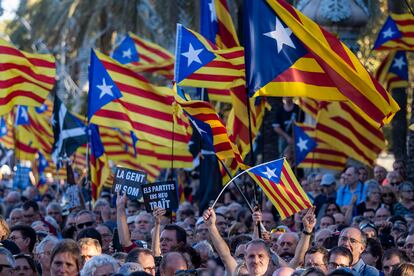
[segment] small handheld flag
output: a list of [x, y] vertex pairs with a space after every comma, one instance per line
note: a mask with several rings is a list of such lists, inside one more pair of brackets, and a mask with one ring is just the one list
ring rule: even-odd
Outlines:
[[311, 207], [312, 205], [308, 197], [297, 180], [287, 161], [283, 158], [272, 161], [255, 166], [247, 171], [249, 174], [261, 188], [275, 207], [282, 219], [284, 219], [300, 211]]
[[308, 154], [309, 153], [313, 151], [317, 146], [317, 145], [316, 141], [306, 134], [302, 128], [295, 124], [293, 130], [294, 134], [295, 152], [295, 164], [298, 165], [305, 159]]

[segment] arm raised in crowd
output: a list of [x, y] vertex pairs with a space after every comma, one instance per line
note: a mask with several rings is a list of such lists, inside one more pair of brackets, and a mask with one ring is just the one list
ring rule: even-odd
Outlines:
[[155, 257], [160, 256], [161, 256], [160, 241], [160, 237], [161, 219], [164, 214], [165, 216], [166, 211], [165, 209], [156, 207], [153, 212], [154, 220], [154, 227], [152, 237], [152, 250]]
[[236, 260], [231, 254], [230, 250], [227, 244], [221, 236], [216, 226], [216, 216], [215, 212], [212, 208], [208, 208], [204, 213], [203, 216], [205, 223], [207, 226], [210, 233], [210, 237], [214, 247], [216, 250], [219, 256], [223, 262], [228, 275], [230, 275], [235, 271], [237, 264]]
[[355, 204], [357, 201], [357, 196], [355, 195], [353, 195], [351, 202], [346, 209], [345, 216], [345, 223], [348, 225], [350, 225], [352, 222], [353, 213]]
[[116, 201], [117, 213], [117, 226], [119, 238], [120, 243], [122, 247], [127, 248], [125, 247], [130, 247], [132, 244], [126, 216], [126, 211], [125, 207], [127, 198], [126, 193], [121, 196], [118, 192]]
[[312, 234], [313, 231], [316, 224], [316, 218], [314, 212], [315, 212], [315, 208], [314, 206], [310, 208], [309, 208], [307, 212], [303, 218], [302, 217], [303, 229], [301, 235], [301, 237], [297, 245], [293, 259], [289, 262], [289, 267], [294, 268], [298, 267], [302, 262], [303, 264], [305, 254], [309, 247]]

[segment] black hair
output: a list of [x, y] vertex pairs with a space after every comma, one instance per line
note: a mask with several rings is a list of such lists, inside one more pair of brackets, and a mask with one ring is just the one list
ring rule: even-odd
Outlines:
[[26, 260], [29, 265], [31, 269], [35, 274], [39, 274], [37, 269], [36, 264], [34, 260], [30, 255], [24, 254], [18, 254], [13, 256], [15, 260], [22, 259], [26, 259]]
[[39, 211], [39, 207], [37, 203], [35, 201], [31, 200], [28, 200], [24, 202], [23, 207], [22, 205], [23, 210], [27, 211], [28, 210], [31, 208], [33, 208], [34, 212], [38, 212]]
[[168, 230], [172, 231], [172, 230], [176, 232], [176, 237], [177, 243], [179, 243], [181, 242], [185, 244], [187, 243], [187, 234], [185, 230], [181, 227], [177, 225], [173, 224], [169, 224], [164, 227], [164, 230]]
[[382, 263], [383, 249], [380, 242], [377, 239], [369, 238], [367, 240], [365, 251], [368, 251], [372, 256], [377, 257], [378, 257], [375, 267], [380, 270], [382, 269]]
[[322, 246], [313, 246], [306, 251], [305, 256], [309, 254], [321, 253], [323, 256], [323, 260], [324, 264], [327, 264], [328, 262], [328, 250]]
[[12, 233], [14, 231], [20, 231], [23, 237], [25, 238], [29, 238], [30, 240], [29, 247], [29, 251], [32, 252], [37, 239], [36, 233], [34, 229], [32, 227], [25, 225], [15, 225], [10, 229], [10, 233]]
[[84, 229], [83, 229], [78, 233], [76, 237], [76, 241], [78, 241], [83, 238], [90, 238], [94, 239], [98, 241], [101, 247], [102, 247], [102, 238], [100, 233], [94, 228], [86, 228]]
[[331, 249], [328, 254], [328, 260], [330, 259], [333, 254], [338, 255], [340, 255], [346, 257], [350, 260], [350, 265], [352, 265], [353, 261], [353, 257], [352, 252], [347, 248], [342, 246], [338, 246]]
[[130, 262], [137, 263], [137, 261], [139, 257], [140, 254], [148, 255], [152, 255], [152, 251], [150, 249], [142, 248], [134, 248], [134, 249], [130, 251], [126, 257], [125, 262]]

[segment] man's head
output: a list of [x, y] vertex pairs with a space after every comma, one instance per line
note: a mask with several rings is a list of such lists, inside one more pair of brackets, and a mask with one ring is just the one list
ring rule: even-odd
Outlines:
[[102, 249], [103, 253], [108, 253], [110, 249], [110, 245], [112, 241], [113, 234], [111, 229], [105, 224], [101, 224], [97, 226], [96, 229], [99, 233], [101, 235], [102, 243]]
[[351, 251], [353, 259], [353, 261], [352, 265], [353, 265], [358, 262], [360, 258], [362, 253], [364, 252], [366, 245], [366, 238], [362, 232], [358, 229], [357, 228], [349, 227], [350, 228], [345, 228], [341, 233], [338, 242], [338, 246], [342, 246], [347, 248]]
[[325, 240], [331, 237], [333, 232], [331, 230], [327, 229], [322, 229], [318, 231], [317, 231], [314, 237], [314, 245], [317, 246], [323, 246]]
[[333, 216], [335, 220], [335, 224], [340, 225], [345, 225], [345, 216], [341, 213], [336, 213], [334, 214], [333, 215]]
[[85, 263], [91, 259], [93, 257], [102, 254], [102, 249], [100, 244], [98, 240], [90, 238], [83, 238], [78, 241], [80, 250], [81, 250], [81, 256], [84, 263]]
[[10, 230], [10, 234], [9, 239], [15, 243], [19, 248], [22, 253], [31, 253], [33, 250], [34, 246], [36, 242], [36, 233], [34, 229], [29, 226], [25, 225], [15, 225], [17, 226], [13, 226]]
[[136, 248], [131, 251], [128, 254], [126, 258], [126, 262], [137, 263], [142, 267], [145, 272], [150, 274], [153, 276], [155, 276], [156, 269], [155, 264], [154, 258], [152, 254], [151, 250], [142, 248]]
[[325, 229], [329, 227], [330, 226], [335, 224], [335, 219], [334, 217], [329, 215], [327, 215], [323, 216], [320, 220], [319, 229]]
[[220, 235], [223, 237], [227, 236], [228, 229], [228, 225], [226, 216], [222, 214], [218, 213], [216, 213], [216, 226], [219, 231]]
[[196, 223], [195, 234], [196, 232], [196, 237], [195, 237], [197, 242], [204, 240], [209, 240], [209, 234], [207, 225], [206, 225], [202, 219], [199, 219]]
[[328, 272], [330, 273], [336, 269], [341, 268], [348, 268], [352, 266], [353, 260], [352, 254], [350, 250], [349, 249], [345, 247], [339, 246], [340, 247], [335, 247], [330, 250], [328, 254]]
[[294, 275], [292, 274], [296, 271], [292, 268], [288, 267], [283, 267], [279, 268], [275, 271], [274, 272], [272, 275], [273, 276], [289, 276]]
[[405, 252], [407, 255], [410, 261], [410, 262], [414, 262], [414, 235], [409, 235], [406, 237], [405, 246]]
[[405, 164], [403, 160], [396, 160], [393, 164], [393, 169], [394, 171], [398, 171], [400, 175], [404, 180], [406, 176]]
[[327, 174], [324, 174], [321, 180], [320, 184], [324, 193], [324, 194], [329, 195], [335, 194], [336, 192], [336, 181], [334, 175], [330, 173], [325, 173]]
[[119, 266], [116, 260], [112, 257], [108, 255], [104, 254], [97, 256], [95, 256], [84, 265], [80, 274], [81, 275], [91, 275], [95, 276], [106, 275], [111, 275], [115, 274], [118, 270]]
[[62, 210], [61, 206], [57, 203], [55, 202], [53, 202], [49, 204], [46, 209], [46, 214], [49, 216], [53, 217], [59, 225], [62, 225], [63, 221], [62, 214]]
[[187, 270], [188, 266], [185, 258], [182, 253], [176, 252], [170, 252], [166, 254], [165, 254], [162, 259], [160, 265], [160, 275], [163, 276], [173, 276], [177, 270]]
[[154, 220], [152, 215], [146, 212], [142, 212], [138, 214], [135, 219], [135, 230], [136, 230], [144, 234], [150, 234], [151, 230], [154, 225]]
[[264, 227], [270, 231], [270, 230], [275, 228], [276, 226], [276, 222], [272, 213], [267, 211], [263, 211], [262, 214], [262, 222]]
[[9, 219], [9, 225], [12, 226], [19, 224], [21, 224], [23, 220], [23, 209], [21, 208], [15, 208], [10, 212]]
[[39, 220], [40, 216], [39, 215], [39, 208], [38, 204], [35, 201], [29, 200], [25, 202], [22, 207], [23, 209], [23, 219], [26, 225], [31, 225], [34, 221]]
[[356, 167], [350, 166], [352, 167], [348, 167], [345, 172], [346, 179], [346, 183], [352, 186], [353, 186], [357, 184], [359, 180], [358, 179], [358, 172]]
[[35, 253], [36, 259], [39, 263], [41, 265], [42, 271], [49, 271], [50, 269], [50, 264], [51, 258], [50, 260], [51, 253], [56, 244], [59, 242], [57, 238], [53, 236], [50, 235], [45, 238], [37, 245], [35, 249]]
[[245, 261], [247, 269], [250, 275], [258, 276], [265, 275], [271, 258], [270, 250], [266, 243], [262, 240], [254, 240], [249, 242], [246, 246]]
[[318, 246], [314, 246], [316, 247], [312, 247], [306, 252], [304, 261], [306, 270], [307, 269], [313, 267], [319, 268], [320, 269], [325, 273], [327, 272], [328, 256], [328, 251], [324, 247]]
[[5, 248], [4, 247], [0, 247], [0, 265], [2, 268], [0, 271], [0, 276], [8, 276], [12, 275], [13, 271], [14, 266], [15, 268], [15, 260], [11, 252]]
[[395, 248], [393, 248], [385, 251], [382, 258], [382, 269], [384, 273], [385, 276], [389, 276], [391, 275], [394, 268], [400, 264], [403, 263], [409, 262], [409, 261], [405, 253]]
[[297, 234], [293, 232], [286, 232], [281, 235], [278, 239], [277, 244], [277, 253], [280, 255], [289, 254], [293, 256], [295, 252], [296, 247], [299, 240], [299, 238]]
[[86, 210], [82, 210], [76, 215], [75, 224], [76, 222], [76, 227], [78, 232], [85, 228], [95, 227], [96, 225], [95, 216], [93, 212]]
[[110, 209], [110, 204], [105, 199], [99, 198], [95, 203], [93, 210], [94, 216], [95, 214], [95, 219], [97, 223], [101, 223], [103, 222], [102, 217], [102, 211], [105, 209]]
[[378, 181], [379, 184], [382, 184], [383, 180], [386, 178], [387, 172], [385, 168], [381, 166], [377, 165], [378, 166], [375, 166], [373, 171], [374, 177], [374, 179]]
[[179, 244], [179, 243], [183, 243], [186, 244], [186, 232], [183, 228], [173, 224], [170, 224], [165, 226], [163, 231], [161, 232], [160, 241], [161, 253], [164, 254], [170, 251], [172, 247]]
[[390, 211], [386, 208], [385, 207], [381, 207], [376, 211], [374, 219], [374, 222], [383, 222], [387, 220], [391, 215]]

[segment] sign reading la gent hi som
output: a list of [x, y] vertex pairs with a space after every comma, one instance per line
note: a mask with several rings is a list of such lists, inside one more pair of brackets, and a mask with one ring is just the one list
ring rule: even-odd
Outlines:
[[114, 180], [113, 187], [113, 192], [115, 193], [119, 192], [121, 195], [126, 194], [130, 198], [139, 199], [142, 195], [142, 190], [141, 186], [146, 183], [146, 176], [147, 176], [145, 172], [135, 170], [119, 167], [117, 167]]

